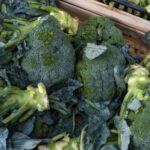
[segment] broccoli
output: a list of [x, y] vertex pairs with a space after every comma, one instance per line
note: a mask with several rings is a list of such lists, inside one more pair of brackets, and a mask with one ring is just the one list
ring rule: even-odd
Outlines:
[[[124, 98], [123, 103], [121, 107], [120, 114], [121, 122], [121, 126], [120, 126], [122, 129], [123, 120], [126, 119], [130, 129], [131, 133], [131, 140], [130, 144], [133, 150], [146, 150], [150, 149], [150, 140], [149, 142], [150, 136], [149, 127], [150, 121], [149, 117], [150, 109], [150, 89], [149, 91], [150, 81], [149, 75], [150, 71], [150, 54], [148, 54], [140, 64], [131, 65], [128, 69], [126, 74], [125, 81], [128, 85], [128, 91]], [[145, 34], [144, 40], [149, 46], [150, 44], [150, 31]], [[120, 142], [121, 140], [121, 132], [119, 132], [119, 136], [118, 140], [119, 140], [119, 144], [123, 144]]]
[[[4, 19], [0, 27], [1, 31], [0, 32], [0, 42], [3, 42], [4, 46], [2, 46], [6, 49], [10, 47], [14, 46], [23, 41], [29, 34], [32, 30], [33, 29], [38, 26], [43, 18], [41, 16], [33, 21], [27, 21], [27, 20], [22, 18], [18, 18]], [[46, 12], [45, 15], [49, 15], [48, 14], [55, 17], [59, 22], [62, 30], [67, 30], [69, 34], [73, 35], [74, 34], [76, 33], [78, 26], [78, 21], [70, 16], [67, 12], [62, 11], [57, 8], [49, 6], [43, 5], [40, 4], [42, 3], [32, 1], [28, 1], [29, 7], [31, 9], [37, 9], [40, 13], [40, 11], [44, 11]], [[9, 40], [7, 39], [10, 38]]]
[[[130, 143], [133, 147], [133, 149], [138, 150], [146, 150], [150, 149], [150, 140], [149, 142], [150, 136], [149, 127], [150, 121], [149, 117], [150, 109], [150, 96], [149, 87], [150, 83], [149, 72], [147, 69], [140, 65], [136, 65], [131, 65], [129, 69], [128, 70], [125, 80], [128, 85], [128, 91], [123, 101], [123, 103], [121, 107], [120, 114], [121, 122], [121, 126], [122, 128], [123, 120], [126, 119], [130, 129], [131, 133], [131, 143]], [[120, 140], [121, 142], [121, 132], [119, 132], [119, 142], [121, 145]]]
[[139, 110], [139, 112], [135, 114], [134, 113], [134, 117], [132, 121], [131, 119], [132, 123], [132, 126], [131, 124], [130, 128], [132, 135], [132, 141], [131, 139], [132, 145], [134, 145], [134, 150], [149, 150], [150, 148], [150, 140], [149, 142], [150, 136], [150, 128], [149, 130], [150, 118], [149, 116], [150, 112], [150, 102], [148, 101], [144, 101], [143, 104], [145, 107], [141, 110]]
[[[43, 83], [38, 83], [38, 87], [37, 88], [31, 87], [33, 86], [28, 86], [26, 90], [23, 90], [19, 88], [14, 86], [0, 87], [0, 100], [1, 104], [0, 107], [1, 113], [0, 111], [0, 116], [4, 118], [2, 121], [2, 123], [6, 124], [13, 123], [17, 121], [19, 121], [21, 122], [29, 118], [36, 110], [41, 111], [45, 111], [43, 110], [49, 109], [49, 103], [46, 90], [45, 87]], [[8, 113], [10, 112], [15, 109], [19, 109], [14, 112], [12, 112], [9, 116]]]
[[51, 142], [48, 144], [48, 148], [51, 150], [59, 150], [57, 149], [62, 150], [84, 150], [85, 148], [84, 149], [85, 145], [84, 141], [86, 134], [86, 130], [87, 126], [85, 126], [82, 130], [80, 136], [76, 137], [70, 137], [68, 134], [64, 133], [59, 134], [52, 138]]
[[[15, 46], [24, 40], [29, 34], [33, 29], [34, 28], [41, 22], [41, 18], [39, 18], [34, 21], [25, 21], [21, 19], [5, 19], [2, 25], [2, 26], [5, 30], [6, 27], [6, 30], [9, 29], [9, 34], [5, 34], [8, 35], [4, 37], [7, 38], [8, 38], [9, 35], [11, 35], [9, 40], [7, 41], [9, 42], [3, 43], [5, 45], [3, 46], [6, 50], [7, 49], [11, 47]], [[19, 24], [18, 26], [14, 25], [14, 21], [15, 22]], [[2, 33], [4, 32], [8, 32], [6, 31], [2, 31]]]
[[[74, 63], [75, 59], [74, 50], [70, 42], [69, 37], [61, 30], [67, 30], [70, 35], [75, 34], [78, 26], [77, 20], [73, 18], [66, 12], [62, 11], [57, 8], [45, 5], [41, 5], [41, 3], [32, 1], [28, 1], [28, 9], [35, 9], [40, 12], [45, 12], [42, 16], [35, 19], [31, 19], [27, 20], [22, 18], [15, 18], [7, 19], [5, 18], [3, 22], [0, 26], [2, 29], [0, 32], [0, 49], [1, 53], [0, 58], [0, 63], [1, 67], [7, 70], [8, 77], [12, 80], [13, 85], [19, 85], [19, 87], [24, 87], [28, 85], [27, 83], [35, 82], [35, 84], [39, 82], [43, 82], [47, 88], [61, 81], [65, 80], [73, 76], [74, 70]], [[24, 51], [21, 52], [21, 56], [16, 54], [16, 49], [17, 50], [16, 46], [23, 42], [27, 43], [25, 47], [23, 47]], [[21, 83], [18, 79], [22, 79], [21, 75], [26, 76], [22, 81], [26, 81]], [[12, 68], [16, 68], [14, 72]]]
[[74, 138], [70, 138], [69, 135], [65, 134], [67, 133], [63, 133], [58, 135], [51, 140], [53, 141], [49, 143], [48, 148], [51, 150], [59, 150], [57, 149], [64, 150], [80, 150], [80, 138], [78, 137]]
[[117, 43], [121, 43], [123, 42], [123, 38], [122, 33], [114, 24], [111, 20], [105, 17], [100, 17], [101, 16], [97, 17], [93, 17], [89, 18], [86, 22], [82, 23], [79, 27], [77, 33], [74, 38], [73, 41], [73, 43], [76, 49], [80, 51], [81, 49], [85, 47], [87, 43], [94, 43], [98, 45], [105, 43], [105, 42], [108, 43], [112, 44]]
[[74, 63], [75, 59], [74, 50], [68, 38], [63, 31], [61, 31], [59, 24], [55, 18], [51, 16], [46, 16], [39, 25], [30, 32], [28, 40], [30, 49], [26, 52], [21, 60], [21, 67], [28, 75], [29, 80], [35, 83], [42, 82], [47, 86], [45, 87], [49, 87], [59, 82], [69, 78], [73, 76], [74, 70]]
[[[114, 75], [114, 68], [118, 65], [124, 67], [126, 63], [125, 57], [118, 46], [114, 44], [123, 42], [123, 38], [122, 34], [120, 30], [114, 26], [113, 22], [108, 19], [104, 17], [93, 17], [86, 22], [80, 25], [78, 32], [73, 41], [73, 43], [76, 43], [75, 49], [81, 54], [79, 54], [79, 58], [77, 61], [76, 70], [78, 79], [83, 83], [83, 87], [81, 90], [82, 94], [87, 98], [94, 101], [98, 101], [102, 99], [106, 100], [107, 99], [111, 99], [115, 96], [117, 91], [115, 78]], [[104, 52], [100, 54], [100, 55], [93, 59], [89, 59], [86, 53], [88, 50], [92, 56], [95, 50], [95, 55], [101, 51], [105, 51]], [[90, 43], [94, 45], [96, 45], [92, 47], [88, 47]], [[76, 42], [78, 41], [78, 45]]]
[[30, 10], [31, 9], [35, 9], [39, 11], [40, 13], [40, 11], [44, 11], [47, 13], [45, 14], [50, 13], [50, 15], [54, 16], [60, 23], [61, 27], [62, 30], [66, 30], [68, 34], [69, 33], [71, 35], [72, 35], [76, 34], [78, 27], [78, 20], [70, 16], [68, 13], [57, 8], [45, 5], [41, 5], [41, 3], [39, 2], [31, 1], [29, 0], [28, 2]]
[[147, 95], [148, 89], [149, 87], [148, 86], [150, 82], [149, 75], [149, 74], [148, 70], [140, 65], [131, 65], [126, 76], [125, 80], [128, 85], [128, 92], [125, 97], [123, 103], [125, 104], [123, 105], [122, 105], [120, 113], [121, 118], [124, 117], [126, 109], [128, 103], [133, 101], [134, 99], [143, 100], [147, 100], [149, 99], [149, 95]]

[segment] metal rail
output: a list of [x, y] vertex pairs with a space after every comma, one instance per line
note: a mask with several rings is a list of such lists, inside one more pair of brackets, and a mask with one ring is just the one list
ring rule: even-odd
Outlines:
[[112, 0], [114, 1], [110, 0], [99, 0], [99, 1], [104, 3], [108, 5], [109, 5], [113, 2], [114, 3], [113, 6], [114, 7], [122, 10], [132, 14], [148, 20], [150, 20], [150, 13], [144, 8], [140, 6], [128, 1], [129, 0]]

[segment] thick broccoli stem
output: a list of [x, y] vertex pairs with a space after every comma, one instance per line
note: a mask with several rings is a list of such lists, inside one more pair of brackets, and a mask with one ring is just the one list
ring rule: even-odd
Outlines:
[[[36, 110], [41, 111], [45, 111], [43, 110], [49, 109], [49, 103], [45, 87], [42, 83], [39, 83], [37, 88], [30, 86], [28, 86], [26, 90], [23, 90], [16, 87], [10, 87], [0, 88], [0, 97], [2, 100], [2, 104], [0, 104], [0, 110], [3, 110], [0, 112], [0, 116], [3, 117], [5, 117], [3, 121], [2, 119], [2, 123], [6, 124], [11, 123], [13, 123], [17, 121], [21, 122], [29, 118]], [[15, 113], [11, 111], [14, 109], [16, 109]], [[6, 114], [12, 112], [10, 115], [6, 116]]]
[[0, 110], [0, 116], [2, 116], [8, 113], [11, 108], [15, 108], [16, 106], [16, 101], [14, 100], [15, 101], [11, 100], [13, 101], [7, 101], [1, 106], [0, 107], [1, 112]]
[[37, 109], [32, 109], [26, 113], [25, 114], [25, 115], [20, 118], [19, 121], [20, 122], [22, 122], [26, 120], [33, 115], [33, 114], [36, 110]]

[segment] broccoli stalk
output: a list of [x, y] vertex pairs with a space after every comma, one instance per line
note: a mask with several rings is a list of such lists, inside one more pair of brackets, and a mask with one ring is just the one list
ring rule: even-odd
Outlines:
[[2, 102], [2, 103], [0, 106], [0, 111], [1, 109], [0, 116], [6, 117], [5, 116], [12, 110], [17, 109], [19, 109], [15, 111], [17, 112], [13, 112], [1, 121], [5, 124], [12, 123], [17, 121], [21, 122], [27, 119], [37, 110], [41, 112], [47, 109], [49, 109], [49, 103], [46, 91], [44, 84], [40, 83], [39, 83], [37, 87], [38, 88], [31, 87], [33, 86], [28, 86], [26, 90], [19, 89], [18, 87], [11, 87], [0, 88], [0, 98]]

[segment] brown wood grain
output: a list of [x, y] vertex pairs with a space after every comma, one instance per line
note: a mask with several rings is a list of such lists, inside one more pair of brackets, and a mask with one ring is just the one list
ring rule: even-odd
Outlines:
[[104, 4], [93, 0], [62, 0], [62, 1], [78, 7], [89, 11], [95, 14], [108, 17], [116, 22], [127, 26], [134, 29], [145, 33], [146, 32], [150, 31], [150, 22], [141, 18], [128, 13], [118, 9]]

